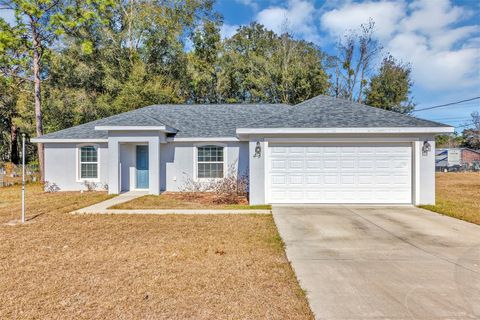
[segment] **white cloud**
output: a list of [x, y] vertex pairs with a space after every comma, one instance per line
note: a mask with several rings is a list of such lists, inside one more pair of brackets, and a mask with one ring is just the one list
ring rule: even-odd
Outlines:
[[239, 27], [240, 26], [236, 25], [223, 24], [220, 30], [220, 34], [222, 39], [229, 38], [234, 35]]
[[318, 27], [315, 19], [317, 11], [312, 2], [303, 0], [289, 0], [285, 6], [272, 6], [262, 10], [256, 15], [256, 20], [267, 28], [279, 34], [287, 31], [303, 39], [317, 43], [320, 41], [320, 37]]
[[349, 3], [339, 8], [327, 12], [322, 15], [320, 20], [322, 27], [336, 37], [343, 35], [348, 30], [358, 29], [361, 24], [367, 23], [371, 17], [375, 21], [376, 29], [376, 33], [379, 38], [383, 39], [391, 36], [400, 20], [403, 16], [406, 10], [406, 4], [402, 1], [381, 1], [377, 2]]
[[453, 29], [440, 29], [441, 31], [430, 35], [430, 39], [431, 47], [437, 50], [447, 50], [456, 44], [460, 41], [466, 39], [469, 35], [478, 31], [478, 27], [474, 26], [463, 26], [465, 27], [460, 27]]
[[335, 39], [350, 29], [356, 29], [362, 23], [367, 22], [370, 17], [374, 19], [376, 27], [376, 34], [388, 52], [406, 62], [412, 63], [413, 79], [417, 86], [434, 92], [449, 89], [463, 89], [480, 85], [479, 69], [480, 53], [478, 42], [479, 27], [472, 25], [457, 27], [455, 24], [473, 14], [462, 7], [452, 5], [449, 0], [420, 0], [414, 1], [408, 5], [402, 0], [394, 1], [383, 0], [358, 3], [350, 2], [325, 12], [320, 18], [321, 26]]
[[435, 33], [442, 29], [459, 20], [465, 12], [462, 8], [455, 6], [451, 6], [449, 0], [438, 0], [434, 1], [430, 0], [418, 0], [411, 3], [408, 7], [411, 11], [411, 14], [403, 19], [401, 24], [401, 28], [407, 31], [416, 31], [425, 34], [430, 34]]
[[412, 74], [414, 81], [423, 88], [430, 90], [442, 90], [461, 87], [467, 87], [475, 85], [480, 85], [478, 77], [475, 73], [478, 68], [478, 49], [474, 48], [466, 48], [455, 50], [437, 50], [431, 47], [427, 39], [423, 36], [412, 33], [402, 33], [393, 38], [389, 43], [387, 49], [396, 57], [406, 61], [410, 61], [413, 67]]

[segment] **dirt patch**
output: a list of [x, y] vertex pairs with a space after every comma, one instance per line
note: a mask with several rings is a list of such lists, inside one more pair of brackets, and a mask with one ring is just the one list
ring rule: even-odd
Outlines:
[[[71, 215], [66, 213], [95, 201], [79, 194], [61, 193], [50, 195], [30, 190], [29, 214], [44, 212], [33, 223], [21, 226], [0, 226], [0, 319], [314, 319], [287, 259], [271, 215], [171, 215], [161, 216]], [[0, 193], [0, 200], [11, 205], [0, 209], [0, 219], [5, 223], [17, 214], [17, 208], [10, 212], [13, 201]], [[96, 202], [106, 198], [106, 194], [90, 193]]]

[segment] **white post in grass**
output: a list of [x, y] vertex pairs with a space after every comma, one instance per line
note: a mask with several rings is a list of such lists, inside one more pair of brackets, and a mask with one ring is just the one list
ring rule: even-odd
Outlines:
[[26, 134], [22, 133], [22, 209], [21, 220], [22, 224], [25, 223], [25, 135]]

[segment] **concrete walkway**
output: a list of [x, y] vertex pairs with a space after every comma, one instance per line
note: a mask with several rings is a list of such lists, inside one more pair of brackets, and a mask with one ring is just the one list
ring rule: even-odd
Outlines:
[[147, 192], [133, 191], [123, 193], [115, 197], [93, 205], [91, 206], [73, 211], [74, 214], [151, 214], [155, 215], [172, 214], [270, 214], [271, 210], [249, 209], [242, 210], [228, 209], [107, 209], [113, 206], [130, 201], [148, 194]]
[[79, 213], [83, 214], [94, 213], [107, 213], [104, 211], [109, 211], [108, 208], [123, 203], [127, 202], [140, 197], [144, 196], [149, 193], [145, 191], [129, 191], [121, 194], [113, 198], [95, 204], [72, 212], [73, 213]]
[[310, 305], [317, 319], [480, 319], [480, 226], [413, 207], [373, 207], [325, 206], [321, 207], [273, 207], [273, 216], [280, 234], [286, 245], [286, 252], [302, 287], [306, 290]]

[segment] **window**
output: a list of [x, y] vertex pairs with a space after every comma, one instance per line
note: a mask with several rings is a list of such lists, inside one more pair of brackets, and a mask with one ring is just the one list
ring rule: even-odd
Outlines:
[[80, 179], [98, 179], [98, 151], [96, 146], [82, 146], [80, 149]]
[[198, 171], [197, 178], [223, 178], [224, 174], [224, 148], [220, 146], [206, 145], [208, 146], [202, 146], [197, 148], [197, 159]]

